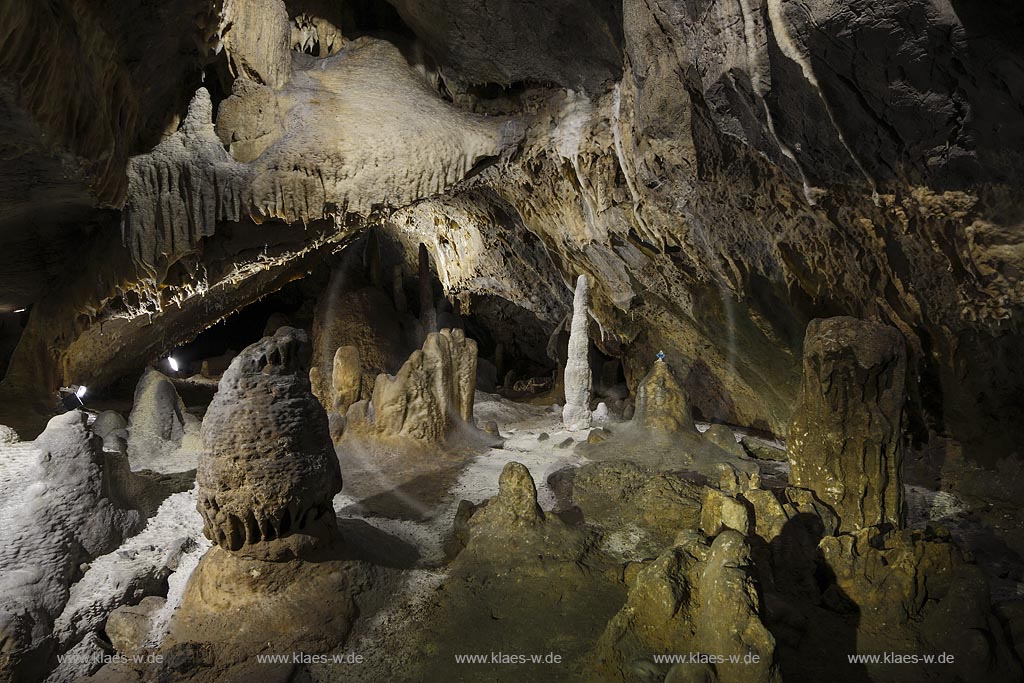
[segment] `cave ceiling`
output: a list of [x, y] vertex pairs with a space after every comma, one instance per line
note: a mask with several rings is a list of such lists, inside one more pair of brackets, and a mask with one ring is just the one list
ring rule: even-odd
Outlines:
[[1, 389], [8, 405], [39, 406], [52, 385], [74, 382], [99, 386], [132, 372], [230, 313], [304, 275], [369, 228], [405, 247], [411, 269], [421, 242], [449, 298], [496, 297], [518, 303], [553, 332], [570, 312], [575, 276], [590, 275], [595, 345], [621, 362], [633, 388], [659, 350], [677, 360], [695, 408], [705, 417], [782, 433], [794, 408], [804, 330], [812, 318], [843, 314], [885, 322], [899, 329], [908, 341], [912, 429], [919, 438], [941, 433], [978, 445], [974, 456], [988, 464], [1015, 451], [1024, 421], [1020, 412], [1024, 246], [1024, 59], [1022, 10], [1014, 4], [883, 0], [859, 3], [671, 0], [468, 0], [367, 2], [254, 0], [110, 2], [9, 0], [0, 7], [0, 312], [31, 309]]

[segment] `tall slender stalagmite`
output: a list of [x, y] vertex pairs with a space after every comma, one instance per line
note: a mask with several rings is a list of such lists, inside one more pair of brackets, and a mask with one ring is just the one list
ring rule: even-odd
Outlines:
[[589, 406], [592, 386], [592, 374], [589, 366], [588, 349], [589, 342], [588, 331], [588, 317], [589, 285], [586, 275], [580, 275], [577, 281], [568, 347], [568, 356], [564, 376], [566, 402], [563, 411], [563, 421], [566, 427], [571, 430], [585, 429], [591, 426], [592, 416]]
[[429, 258], [426, 246], [422, 242], [419, 246], [419, 283], [420, 305], [420, 318], [425, 335], [438, 331], [437, 326], [437, 318], [434, 301], [429, 262]]

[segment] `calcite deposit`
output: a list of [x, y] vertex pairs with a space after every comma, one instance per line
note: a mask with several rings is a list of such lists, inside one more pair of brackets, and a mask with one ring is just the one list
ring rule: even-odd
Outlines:
[[564, 380], [565, 405], [563, 409], [563, 421], [567, 429], [574, 431], [589, 428], [592, 421], [592, 414], [590, 404], [593, 381], [592, 373], [589, 363], [589, 283], [586, 275], [581, 275], [577, 280], [574, 296]]
[[326, 414], [310, 390], [306, 369], [312, 354], [307, 334], [286, 326], [240, 353], [221, 380], [218, 391], [203, 421], [203, 449], [197, 475], [199, 498], [197, 507], [204, 520], [204, 534], [221, 548], [247, 556], [266, 558], [297, 553], [308, 540], [332, 535], [336, 528], [331, 500], [342, 488], [342, 478], [329, 433]]
[[429, 334], [420, 350], [414, 351], [394, 376], [378, 375], [369, 405], [363, 407], [368, 413], [372, 429], [380, 435], [404, 437], [426, 442], [439, 442], [460, 424], [474, 425], [473, 410], [477, 362], [477, 347], [475, 341], [467, 338], [462, 330], [446, 330]]
[[788, 448], [793, 485], [816, 491], [838, 513], [844, 532], [886, 523], [900, 528], [904, 521], [904, 496], [901, 474], [904, 446], [904, 413], [906, 362], [903, 338], [896, 329], [847, 318], [815, 320], [809, 325], [804, 344], [804, 371], [800, 397], [789, 430]]
[[[1024, 209], [1024, 6], [1017, 0], [740, 0], [169, 0], [137, 2], [2, 0], [0, 25], [0, 682], [67, 683], [480, 681], [857, 683], [1020, 682], [1024, 668]], [[884, 654], [949, 658], [889, 665]]]

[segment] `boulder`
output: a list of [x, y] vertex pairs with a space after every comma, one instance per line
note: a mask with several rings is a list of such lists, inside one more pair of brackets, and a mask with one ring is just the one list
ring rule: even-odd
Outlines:
[[703, 434], [704, 438], [729, 453], [737, 457], [742, 458], [746, 456], [746, 452], [737, 440], [733, 430], [727, 426], [722, 424], [712, 424]]
[[115, 609], [108, 617], [104, 630], [111, 643], [118, 652], [129, 656], [137, 653], [145, 647], [151, 629], [153, 616], [167, 603], [166, 598], [158, 596], [147, 596], [138, 605], [124, 606]]

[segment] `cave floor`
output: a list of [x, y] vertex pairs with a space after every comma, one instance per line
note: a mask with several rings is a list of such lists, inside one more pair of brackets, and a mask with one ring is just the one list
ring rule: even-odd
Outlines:
[[[528, 467], [537, 485], [539, 506], [572, 521], [564, 500], [548, 481], [550, 476], [588, 462], [575, 448], [589, 433], [562, 430], [560, 412], [547, 406], [518, 403], [479, 393], [475, 411], [478, 423], [497, 422], [503, 443], [498, 447], [398, 454], [339, 452], [346, 486], [334, 501], [342, 533], [358, 555], [376, 568], [372, 585], [355, 599], [360, 613], [342, 652], [361, 656], [362, 664], [313, 664], [308, 669], [313, 681], [448, 680], [581, 680], [580, 664], [626, 596], [620, 573], [624, 562], [637, 559], [628, 548], [601, 547], [593, 558], [553, 580], [541, 574], [497, 575], [483, 584], [453, 569], [452, 528], [460, 500], [480, 504], [497, 494], [501, 470], [512, 460]], [[195, 490], [168, 497], [143, 533], [91, 564], [107, 574], [101, 581], [88, 566], [76, 584], [89, 590], [76, 601], [103, 604], [113, 602], [120, 586], [142, 565], [161, 566], [168, 554], [177, 554], [176, 569], [167, 580], [168, 600], [150, 634], [150, 643], [159, 641], [194, 566], [209, 544], [202, 537], [198, 514], [194, 516]], [[999, 559], [1006, 546], [974, 521], [964, 503], [950, 493], [908, 484], [908, 514], [912, 525], [945, 524], [981, 557]], [[40, 452], [30, 443], [0, 446], [0, 541], [5, 541], [4, 522], [18, 515], [32, 491], [32, 473]], [[567, 666], [490, 667], [455, 664], [453, 654], [492, 653], [560, 654]], [[995, 593], [1005, 597], [1020, 594], [1019, 557], [1008, 555], [989, 567]], [[755, 461], [770, 487], [784, 485], [788, 470], [784, 462]]]

